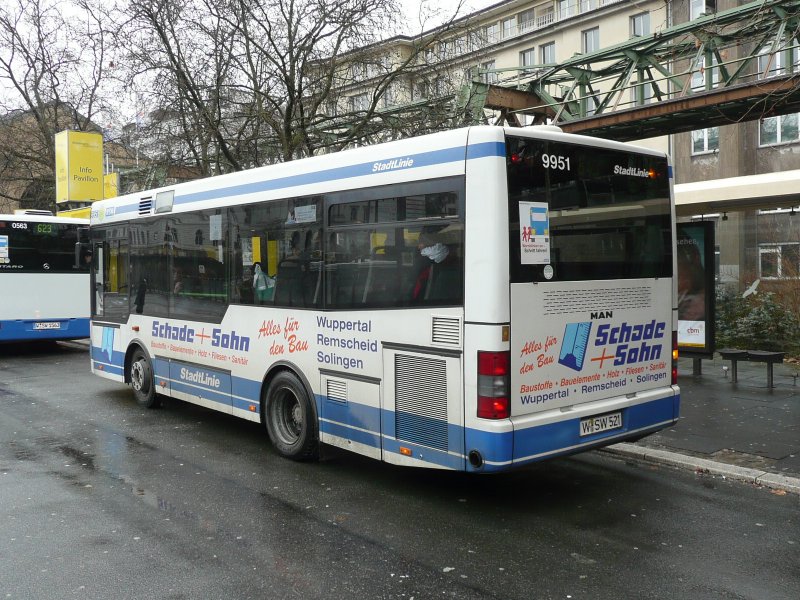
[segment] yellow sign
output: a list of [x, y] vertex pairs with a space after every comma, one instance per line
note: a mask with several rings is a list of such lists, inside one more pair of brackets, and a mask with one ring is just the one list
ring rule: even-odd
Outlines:
[[57, 212], [57, 216], [62, 217], [66, 217], [83, 219], [90, 220], [91, 207], [89, 206], [79, 208], [66, 210]]
[[103, 199], [103, 144], [102, 135], [98, 133], [84, 132], [66, 130], [56, 134], [55, 139], [56, 161], [56, 202], [61, 203], [74, 201], [87, 202]]
[[103, 196], [105, 199], [117, 197], [118, 195], [118, 190], [119, 174], [115, 172], [113, 173], [109, 173], [104, 176], [104, 192]]

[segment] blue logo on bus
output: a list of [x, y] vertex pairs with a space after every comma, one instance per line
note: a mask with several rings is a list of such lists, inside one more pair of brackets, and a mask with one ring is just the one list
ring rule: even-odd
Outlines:
[[213, 328], [210, 334], [205, 334], [205, 327], [199, 333], [196, 329], [186, 325], [180, 326], [174, 326], [168, 322], [164, 323], [155, 320], [152, 325], [151, 335], [155, 338], [191, 343], [199, 342], [202, 346], [210, 338], [211, 347], [241, 351], [250, 351], [250, 336], [238, 335], [235, 330], [228, 331], [218, 328]]
[[589, 337], [591, 330], [592, 322], [579, 322], [577, 323], [568, 323], [566, 326], [559, 356], [559, 363], [567, 367], [576, 371], [581, 371], [583, 368]]
[[[634, 324], [622, 323], [618, 325], [605, 323], [598, 326], [592, 346], [601, 349], [600, 354], [590, 360], [599, 362], [599, 367], [603, 369], [605, 361], [612, 361], [613, 366], [619, 366], [658, 360], [662, 359], [663, 340], [667, 331], [666, 322], [652, 320], [648, 323]], [[583, 371], [593, 322], [567, 323], [558, 360], [560, 364], [576, 371]]]
[[[604, 360], [614, 359], [613, 366], [619, 366], [657, 360], [661, 359], [663, 344], [655, 341], [664, 339], [667, 330], [666, 322], [651, 320], [651, 322], [631, 325], [624, 321], [621, 325], [603, 324], [598, 327], [594, 345], [598, 347], [603, 347], [602, 354], [599, 359], [601, 368]], [[615, 346], [613, 354], [606, 356], [605, 349], [611, 345]]]

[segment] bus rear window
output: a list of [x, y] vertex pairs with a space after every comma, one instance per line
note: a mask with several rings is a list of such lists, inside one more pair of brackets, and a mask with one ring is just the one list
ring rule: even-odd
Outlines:
[[48, 222], [0, 220], [0, 270], [7, 271], [32, 273], [37, 272], [57, 273], [62, 272], [74, 272], [78, 266], [75, 262], [75, 248], [78, 241], [78, 225]]
[[[667, 161], [664, 157], [542, 140], [508, 137], [506, 141], [506, 155], [509, 197], [510, 257], [511, 282], [604, 280], [667, 277], [672, 276], [670, 192]], [[533, 214], [532, 228], [521, 222], [520, 215]], [[536, 243], [535, 252], [530, 251], [530, 240]]]

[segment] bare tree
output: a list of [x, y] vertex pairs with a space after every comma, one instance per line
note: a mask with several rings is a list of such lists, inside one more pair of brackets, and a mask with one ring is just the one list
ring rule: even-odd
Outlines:
[[[0, 123], [0, 211], [9, 211], [19, 203], [22, 207], [54, 209], [55, 195], [55, 133], [64, 129], [96, 130], [95, 120], [105, 113], [106, 106], [100, 102], [104, 54], [106, 50], [105, 35], [99, 16], [88, 3], [82, 0], [72, 5], [73, 10], [64, 10], [64, 4], [49, 0], [12, 0], [0, 6], [0, 111], [4, 115]], [[76, 10], [83, 12], [80, 19], [68, 15], [77, 15]]]
[[[421, 68], [420, 59], [436, 40], [436, 35], [407, 37], [395, 36], [400, 25], [398, 0], [199, 0], [126, 0], [118, 19], [118, 33], [132, 50], [123, 58], [129, 87], [146, 90], [150, 114], [148, 134], [151, 142], [159, 141], [160, 157], [197, 167], [204, 174], [225, 172], [314, 154], [322, 150], [362, 142], [403, 122], [385, 110], [387, 93], [399, 82], [410, 87], [409, 76]], [[357, 106], [348, 106], [346, 94], [360, 89], [368, 100]], [[395, 40], [404, 43], [403, 52], [387, 56]], [[454, 17], [438, 28], [438, 36], [450, 31]]]

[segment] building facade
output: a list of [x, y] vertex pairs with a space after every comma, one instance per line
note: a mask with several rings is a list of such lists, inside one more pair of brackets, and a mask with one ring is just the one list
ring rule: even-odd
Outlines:
[[[409, 59], [417, 43], [416, 69], [410, 69], [393, 83], [392, 91], [382, 102], [387, 109], [464, 91], [471, 80], [513, 89], [532, 77], [579, 54], [588, 54], [626, 42], [632, 38], [656, 38], [663, 30], [750, 3], [734, 0], [674, 0], [666, 1], [592, 0], [507, 0], [466, 16], [442, 29], [431, 31], [419, 39], [395, 38], [370, 51], [374, 57], [391, 48], [387, 65]], [[717, 280], [748, 288], [757, 278], [767, 285], [800, 274], [800, 216], [795, 218], [792, 204], [800, 204], [800, 194], [786, 193], [771, 197], [768, 184], [754, 196], [733, 198], [706, 186], [702, 192], [710, 202], [700, 203], [690, 183], [716, 181], [720, 190], [728, 186], [748, 187], [739, 178], [758, 175], [770, 182], [769, 175], [800, 170], [800, 118], [797, 113], [771, 116], [758, 106], [728, 124], [637, 140], [633, 142], [669, 152], [673, 157], [680, 220], [705, 219], [715, 221], [717, 234]], [[748, 73], [753, 82], [800, 72], [800, 45], [797, 39], [797, 17], [787, 16], [782, 38], [752, 39], [713, 54], [710, 50], [682, 67], [690, 93], [713, 90], [734, 69]], [[614, 102], [617, 109], [657, 102], [652, 85], [637, 85], [633, 77], [626, 91]], [[371, 89], [354, 83], [347, 101], [351, 110], [367, 102]], [[578, 97], [587, 115], [591, 115], [597, 98], [590, 93]], [[534, 122], [525, 109], [508, 113], [522, 126]], [[593, 79], [591, 89], [597, 93], [614, 84], [613, 80]], [[741, 68], [742, 58], [757, 44], [758, 60]], [[486, 110], [481, 116], [490, 123], [500, 116], [497, 110]], [[698, 47], [713, 31], [697, 30]], [[675, 82], [663, 79], [658, 85], [675, 88]]]

